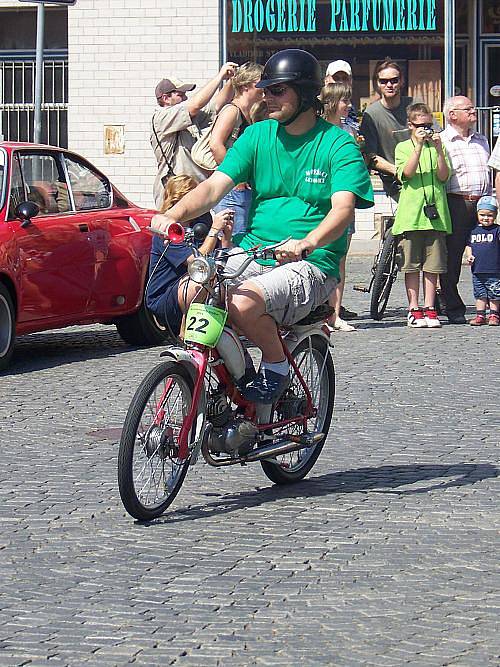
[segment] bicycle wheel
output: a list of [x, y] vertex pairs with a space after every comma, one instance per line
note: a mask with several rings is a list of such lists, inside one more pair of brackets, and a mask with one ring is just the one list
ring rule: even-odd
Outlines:
[[159, 517], [175, 498], [184, 480], [191, 459], [179, 460], [178, 455], [178, 439], [183, 422], [191, 407], [193, 386], [192, 379], [184, 367], [177, 362], [167, 361], [152, 369], [142, 382], [131, 402], [122, 431], [118, 459], [118, 486], [123, 505], [129, 514], [139, 520], [150, 520]]
[[375, 271], [371, 293], [370, 312], [370, 316], [377, 321], [382, 319], [388, 302], [392, 286], [395, 280], [397, 271], [396, 260], [397, 242], [394, 238], [391, 231], [389, 230], [384, 241], [378, 264]]
[[[335, 394], [335, 374], [333, 362], [326, 341], [318, 336], [311, 336], [302, 341], [292, 354], [311, 395], [317, 414], [307, 421], [307, 431], [318, 431], [324, 433], [322, 440], [312, 447], [290, 452], [268, 461], [261, 461], [262, 469], [269, 479], [277, 484], [287, 484], [297, 482], [304, 478], [314, 465], [322, 449], [329, 430], [333, 410]], [[306, 397], [305, 392], [296, 374], [292, 372], [291, 382], [288, 389], [273, 408], [272, 422], [294, 417], [303, 413], [306, 407]], [[299, 435], [303, 433], [302, 425], [294, 424], [272, 432], [275, 440], [286, 439], [287, 435]]]

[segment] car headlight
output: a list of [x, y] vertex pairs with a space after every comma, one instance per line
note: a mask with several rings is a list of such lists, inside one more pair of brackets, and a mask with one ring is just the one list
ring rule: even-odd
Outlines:
[[193, 281], [200, 284], [204, 284], [208, 282], [213, 275], [215, 268], [214, 262], [210, 258], [202, 257], [196, 257], [188, 266], [188, 274]]

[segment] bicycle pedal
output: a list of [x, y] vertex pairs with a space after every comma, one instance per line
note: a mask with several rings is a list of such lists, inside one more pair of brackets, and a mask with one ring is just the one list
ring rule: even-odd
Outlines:
[[353, 285], [353, 290], [367, 293], [371, 290], [365, 285], [361, 284], [357, 284]]

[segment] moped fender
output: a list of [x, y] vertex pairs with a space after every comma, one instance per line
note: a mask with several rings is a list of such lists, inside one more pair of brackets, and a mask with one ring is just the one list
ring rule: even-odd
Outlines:
[[[195, 437], [190, 447], [191, 451], [191, 461], [190, 465], [194, 465], [197, 461], [201, 446], [201, 435], [203, 432], [205, 424], [206, 404], [206, 395], [205, 388], [202, 387], [198, 403], [198, 410], [195, 423]], [[194, 385], [198, 376], [198, 365], [196, 361], [186, 349], [173, 346], [168, 346], [160, 355], [160, 357], [170, 357], [181, 363], [191, 376]]]
[[287, 332], [283, 339], [284, 342], [290, 352], [290, 353], [305, 339], [307, 339], [312, 336], [317, 336], [323, 339], [326, 343], [331, 345], [329, 337], [324, 332], [319, 324], [312, 326], [311, 325], [300, 327], [302, 326], [294, 326]]

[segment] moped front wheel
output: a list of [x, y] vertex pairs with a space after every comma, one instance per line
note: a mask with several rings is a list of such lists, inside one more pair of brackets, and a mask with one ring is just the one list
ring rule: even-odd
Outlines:
[[190, 457], [179, 459], [179, 435], [185, 419], [189, 413], [192, 405], [193, 381], [185, 368], [177, 362], [167, 361], [152, 369], [138, 388], [131, 402], [123, 427], [118, 456], [118, 486], [123, 505], [131, 516], [142, 521], [152, 520], [160, 516], [173, 501], [180, 489], [188, 470]]
[[[261, 462], [264, 473], [273, 482], [280, 485], [298, 482], [306, 476], [318, 459], [329, 431], [333, 411], [335, 395], [335, 373], [332, 359], [327, 342], [321, 336], [314, 335], [304, 339], [293, 351], [292, 355], [310, 393], [315, 415], [307, 420], [307, 432], [314, 431], [324, 433], [323, 438], [313, 446], [278, 456], [271, 460], [265, 460]], [[292, 370], [290, 386], [273, 408], [272, 422], [277, 422], [295, 417], [304, 412], [307, 406], [306, 393], [296, 373]], [[303, 426], [299, 424], [291, 424], [275, 431], [273, 436], [277, 439], [286, 439], [289, 435], [300, 436], [303, 432]]]

